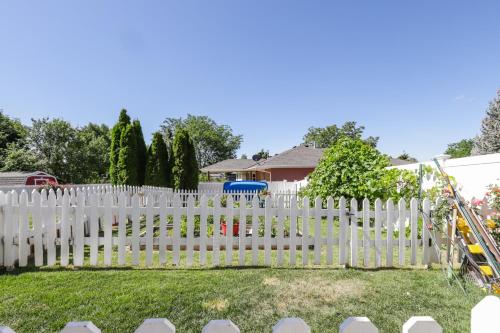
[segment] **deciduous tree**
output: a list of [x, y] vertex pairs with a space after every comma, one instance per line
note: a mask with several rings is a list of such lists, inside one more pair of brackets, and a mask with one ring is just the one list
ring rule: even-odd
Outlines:
[[471, 155], [474, 144], [474, 140], [472, 139], [464, 139], [458, 142], [448, 144], [448, 146], [445, 152], [445, 154], [447, 154], [451, 156], [451, 158], [457, 158], [466, 157]]
[[178, 128], [183, 128], [188, 132], [190, 137], [194, 144], [196, 152], [196, 157], [200, 167], [204, 167], [226, 159], [236, 158], [236, 153], [240, 146], [242, 141], [242, 135], [234, 135], [232, 129], [227, 125], [220, 125], [208, 117], [204, 116], [200, 116], [188, 115], [186, 119], [178, 118], [167, 118], [161, 127], [166, 134], [168, 130], [175, 134]]
[[[361, 139], [364, 130], [364, 126], [357, 126], [355, 121], [350, 121], [345, 123], [340, 127], [333, 125], [327, 126], [323, 128], [315, 127], [310, 127], [303, 139], [305, 144], [313, 145], [318, 148], [327, 148], [333, 146], [339, 138], [346, 136], [355, 139]], [[365, 142], [374, 147], [376, 147], [379, 138], [371, 136], [365, 139]]]

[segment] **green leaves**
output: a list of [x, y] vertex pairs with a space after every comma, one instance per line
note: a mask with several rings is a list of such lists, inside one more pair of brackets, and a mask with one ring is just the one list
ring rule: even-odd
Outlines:
[[188, 133], [184, 128], [181, 127], [176, 130], [174, 138], [172, 150], [173, 150], [174, 163], [172, 171], [175, 189], [197, 189], [199, 178], [199, 170], [194, 145]]
[[389, 165], [389, 159], [374, 148], [360, 139], [353, 139], [349, 137], [340, 137], [334, 146], [326, 150], [318, 166], [310, 176], [308, 185], [305, 192], [307, 196], [314, 197], [319, 196], [323, 198], [330, 196], [337, 198], [343, 197], [350, 198], [355, 198], [359, 200], [366, 198], [373, 200], [377, 198], [386, 199], [391, 198], [398, 199], [416, 194], [417, 188], [416, 176], [413, 172], [395, 169], [386, 169]]
[[236, 152], [240, 147], [242, 140], [242, 135], [234, 135], [231, 128], [226, 125], [220, 125], [207, 116], [194, 116], [188, 114], [187, 118], [167, 118], [161, 127], [166, 134], [171, 133], [176, 133], [178, 128], [182, 128], [188, 132], [196, 151], [196, 158], [201, 168], [229, 158], [236, 158]]
[[148, 185], [155, 186], [168, 187], [170, 183], [171, 171], [169, 168], [169, 161], [168, 150], [162, 135], [160, 132], [156, 132], [153, 136], [152, 142], [147, 152], [147, 161], [145, 179], [145, 184]]

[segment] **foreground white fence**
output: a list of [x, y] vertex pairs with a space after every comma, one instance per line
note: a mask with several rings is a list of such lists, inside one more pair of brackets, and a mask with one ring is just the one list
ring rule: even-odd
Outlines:
[[[423, 212], [419, 212], [417, 199], [412, 199], [408, 206], [403, 199], [396, 205], [390, 200], [384, 203], [377, 199], [372, 206], [366, 198], [361, 204], [354, 199], [349, 202], [342, 198], [336, 203], [330, 198], [325, 203], [318, 197], [312, 206], [307, 197], [298, 203], [296, 195], [262, 197], [255, 194], [239, 193], [212, 196], [149, 191], [142, 193], [88, 191], [82, 188], [76, 190], [32, 192], [30, 199], [27, 192], [0, 192], [0, 237], [3, 241], [0, 247], [0, 266], [13, 267], [17, 260], [20, 267], [27, 266], [31, 254], [36, 266], [100, 264], [111, 265], [115, 256], [117, 265], [140, 265], [142, 256], [146, 266], [167, 264], [167, 253], [171, 264], [179, 266], [182, 257], [188, 267], [194, 264], [194, 253], [198, 252], [198, 264], [220, 266], [222, 257], [225, 265], [294, 265], [300, 260], [302, 265], [334, 264], [367, 267], [394, 266], [394, 260], [398, 266], [426, 264], [436, 260], [430, 240], [431, 236], [427, 228], [418, 228], [419, 218], [428, 223], [431, 204], [426, 199], [423, 203]], [[153, 262], [153, 251], [158, 250], [158, 262]], [[263, 263], [260, 253], [263, 249]], [[286, 206], [285, 199], [290, 199]]]
[[426, 199], [423, 203], [423, 213], [419, 212], [417, 199], [412, 199], [408, 206], [403, 199], [396, 205], [390, 200], [384, 203], [377, 199], [372, 206], [366, 198], [361, 204], [354, 199], [349, 202], [342, 198], [336, 203], [330, 197], [325, 204], [318, 197], [312, 205], [307, 197], [297, 203], [297, 196], [291, 195], [289, 205], [285, 206], [285, 196], [261, 197], [257, 195], [237, 194], [208, 196], [150, 191], [146, 194], [122, 192], [117, 193], [90, 191], [84, 189], [32, 192], [29, 199], [27, 192], [0, 192], [0, 237], [3, 241], [0, 247], [0, 266], [13, 267], [17, 262], [20, 267], [27, 266], [31, 255], [36, 266], [60, 264], [62, 266], [103, 265], [163, 265], [167, 264], [191, 266], [196, 263], [203, 265], [224, 265], [285, 265], [334, 264], [359, 267], [400, 266], [426, 264], [436, 261], [437, 257], [429, 239], [439, 235], [431, 235], [427, 228], [418, 227], [420, 218], [428, 222], [431, 204]]
[[[497, 333], [500, 326], [500, 319], [498, 315], [500, 312], [500, 299], [494, 296], [487, 296], [473, 308], [471, 312], [471, 333]], [[403, 326], [402, 333], [443, 333], [443, 328], [432, 317], [426, 316], [411, 317]], [[377, 328], [367, 317], [350, 317], [339, 325], [339, 333], [379, 333]], [[135, 331], [135, 333], [176, 333], [175, 325], [165, 318], [146, 319]], [[305, 321], [300, 318], [285, 318], [280, 320], [272, 329], [272, 333], [310, 333], [311, 329]], [[240, 330], [236, 324], [229, 320], [212, 320], [202, 329], [202, 333], [240, 333]], [[90, 321], [83, 322], [69, 322], [61, 331], [61, 333], [99, 333], [102, 331]], [[15, 333], [13, 330], [5, 326], [0, 326], [0, 333]]]

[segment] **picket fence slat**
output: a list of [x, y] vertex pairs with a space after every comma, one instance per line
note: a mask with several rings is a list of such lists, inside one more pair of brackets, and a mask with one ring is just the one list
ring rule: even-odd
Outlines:
[[370, 263], [370, 246], [371, 242], [370, 235], [370, 204], [369, 200], [365, 198], [362, 203], [363, 219], [363, 246], [364, 256], [363, 261], [364, 267], [369, 267]]
[[406, 204], [405, 199], [401, 198], [398, 203], [398, 212], [399, 210], [398, 219], [399, 244], [398, 257], [400, 266], [404, 266], [405, 260], [405, 251], [406, 245], [405, 247], [406, 233]]
[[389, 199], [386, 204], [386, 214], [387, 228], [386, 255], [386, 267], [393, 267], [393, 257], [394, 243], [393, 239], [394, 225], [395, 221], [394, 220], [394, 205], [392, 199]]
[[303, 266], [309, 265], [308, 264], [308, 253], [309, 248], [308, 250], [309, 243], [308, 245], [309, 231], [309, 198], [305, 197], [304, 199], [303, 197], [302, 212], [302, 219], [301, 223], [302, 229], [302, 262]]
[[347, 261], [346, 257], [347, 243], [347, 235], [348, 219], [346, 207], [346, 199], [342, 196], [339, 201], [339, 221], [340, 225], [339, 230], [339, 265], [344, 266]]
[[350, 258], [351, 258], [350, 263], [351, 267], [358, 267], [358, 213], [357, 204], [358, 206], [357, 200], [353, 198], [350, 203], [350, 221], [351, 225], [350, 232], [351, 230], [350, 237], [350, 249], [351, 247]]
[[26, 267], [28, 263], [28, 258], [30, 249], [27, 241], [29, 233], [28, 205], [28, 196], [27, 192], [23, 190], [21, 193], [19, 203], [19, 267]]
[[297, 237], [297, 196], [292, 196], [290, 200], [290, 244], [289, 249], [290, 255], [289, 253], [290, 260], [289, 262], [291, 266], [295, 266], [296, 264]]
[[382, 242], [382, 221], [383, 217], [382, 208], [382, 202], [380, 199], [376, 199], [375, 204], [375, 220], [374, 224], [375, 228], [375, 267], [378, 268], [381, 266]]
[[412, 265], [416, 265], [417, 263], [418, 237], [418, 203], [417, 199], [413, 198], [412, 198], [410, 202], [410, 213], [411, 235], [411, 257], [410, 264]]
[[245, 264], [245, 255], [246, 227], [246, 205], [247, 207], [246, 199], [246, 195], [242, 195], [240, 199], [239, 225], [239, 234], [238, 232], [239, 240], [239, 257], [238, 262], [241, 267]]

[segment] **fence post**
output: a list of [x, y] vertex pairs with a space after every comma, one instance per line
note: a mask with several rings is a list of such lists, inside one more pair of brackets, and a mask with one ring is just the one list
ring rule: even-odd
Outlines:
[[61, 333], [101, 333], [101, 330], [95, 326], [92, 322], [88, 321], [84, 321], [86, 322], [73, 322], [67, 323], [63, 330], [62, 329]]
[[150, 319], [146, 319], [135, 331], [135, 333], [175, 333], [175, 326], [168, 320], [164, 318], [154, 318]]
[[339, 329], [339, 333], [378, 333], [378, 329], [374, 325], [367, 317], [349, 317], [340, 325]]
[[303, 319], [299, 318], [285, 318], [280, 320], [273, 328], [272, 331], [274, 333], [310, 333], [311, 329]]
[[491, 333], [498, 332], [498, 328], [500, 327], [500, 298], [495, 296], [489, 295], [482, 299], [479, 303], [472, 308], [471, 313], [471, 333]]
[[228, 320], [212, 320], [202, 329], [202, 333], [240, 333], [239, 329], [232, 321]]
[[442, 333], [442, 329], [440, 325], [431, 317], [427, 316], [416, 316], [410, 318], [403, 326], [402, 333]]

